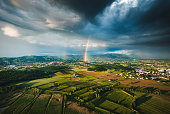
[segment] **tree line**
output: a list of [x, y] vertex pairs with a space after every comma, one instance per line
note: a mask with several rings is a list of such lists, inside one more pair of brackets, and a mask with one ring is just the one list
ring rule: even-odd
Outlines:
[[100, 64], [96, 64], [88, 68], [88, 71], [107, 71], [109, 69], [121, 70], [126, 71], [130, 71], [134, 70], [134, 69], [130, 67], [126, 67], [119, 64], [102, 64], [98, 65]]
[[51, 75], [57, 72], [67, 73], [70, 69], [68, 66], [48, 66], [46, 67], [28, 70], [15, 70], [1, 71], [0, 74], [0, 86], [6, 85], [12, 83], [21, 81], [25, 81], [37, 79], [42, 78], [49, 77], [53, 76]]

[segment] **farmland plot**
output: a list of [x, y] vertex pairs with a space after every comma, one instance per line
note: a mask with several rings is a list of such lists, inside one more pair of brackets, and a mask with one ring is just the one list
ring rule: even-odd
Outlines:
[[66, 104], [65, 114], [95, 114], [94, 110], [93, 112], [89, 112], [89, 110], [87, 108], [80, 106], [76, 103], [68, 101]]
[[111, 112], [101, 108], [97, 107], [95, 107], [95, 110], [100, 113], [103, 114], [110, 114]]
[[156, 97], [152, 97], [151, 99], [144, 103], [143, 103], [136, 108], [140, 110], [139, 111], [145, 114], [145, 113], [148, 114], [168, 114], [170, 111], [170, 107], [169, 109], [170, 103], [167, 101], [166, 101], [163, 99]]
[[41, 94], [31, 108], [31, 111], [30, 109], [29, 114], [43, 114], [45, 112], [50, 96], [50, 94]]
[[47, 112], [45, 113], [50, 114], [61, 114], [62, 110], [62, 96], [59, 94], [54, 94], [51, 98], [48, 105]]
[[113, 91], [112, 93], [108, 94], [106, 98], [119, 104], [121, 104], [127, 107], [131, 108], [132, 107], [133, 97], [126, 94], [121, 91]]
[[62, 91], [67, 92], [73, 92], [78, 88], [74, 87], [69, 87], [64, 89], [60, 90]]
[[10, 104], [9, 108], [8, 108], [2, 113], [7, 114], [12, 114], [10, 113], [18, 114], [22, 112], [22, 109], [23, 111], [25, 107], [34, 99], [34, 95], [29, 94], [25, 94], [22, 96], [11, 105]]
[[111, 111], [115, 113], [127, 113], [128, 114], [133, 113], [133, 111], [123, 106], [113, 102], [106, 100], [98, 106], [100, 106], [100, 107], [105, 109], [109, 111]]
[[23, 93], [17, 93], [13, 94], [13, 95], [8, 97], [4, 99], [0, 102], [0, 107], [4, 107], [5, 106], [10, 105], [16, 101]]

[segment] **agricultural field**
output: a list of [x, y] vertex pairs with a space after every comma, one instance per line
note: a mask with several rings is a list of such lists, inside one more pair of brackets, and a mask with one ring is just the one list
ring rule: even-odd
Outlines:
[[[31, 90], [27, 90], [21, 95], [20, 93], [18, 97], [18, 95], [13, 98], [11, 98], [10, 103], [12, 99], [12, 102], [13, 101], [9, 107], [2, 113], [7, 114], [13, 113], [16, 114], [21, 113], [28, 105], [29, 107], [29, 105], [34, 99], [36, 95], [36, 91], [38, 94], [37, 90], [35, 91], [34, 89], [29, 89]], [[14, 102], [13, 100], [14, 98], [15, 100]], [[17, 100], [16, 98], [17, 96]]]
[[55, 113], [61, 114], [62, 112], [62, 96], [59, 94], [53, 94], [49, 101], [49, 104], [48, 102], [46, 113], [49, 114], [57, 114]]
[[41, 94], [37, 99], [31, 108], [28, 113], [30, 114], [34, 114], [41, 113], [42, 114], [46, 112], [46, 109], [51, 96], [52, 95], [46, 94]]
[[153, 97], [147, 101], [144, 103], [143, 103], [136, 108], [142, 112], [142, 113], [151, 114], [168, 114], [170, 111], [170, 107], [169, 109], [170, 103], [170, 102], [166, 100], [156, 97]]
[[125, 93], [127, 92], [121, 91], [114, 91], [112, 92], [106, 96], [107, 99], [111, 101], [113, 101], [119, 104], [123, 105], [127, 107], [132, 108], [132, 107], [134, 100], [133, 96], [129, 94]]
[[[79, 67], [75, 65], [69, 65], [73, 67], [71, 71], [66, 73], [60, 72], [56, 72], [50, 77], [38, 79], [19, 82], [12, 84], [12, 88], [9, 84], [7, 89], [13, 89], [14, 84], [16, 88], [18, 87], [17, 91], [12, 91], [6, 98], [5, 97], [5, 93], [1, 98], [5, 98], [1, 103], [0, 101], [0, 110], [2, 114], [50, 114], [80, 114], [84, 113], [89, 114], [120, 114], [124, 113], [129, 114], [135, 113], [148, 114], [168, 114], [170, 111], [169, 109], [170, 103], [169, 91], [167, 83], [163, 83], [152, 80], [147, 80], [127, 79], [126, 80], [124, 76], [116, 75], [116, 73], [122, 74], [123, 70], [119, 70], [117, 71], [113, 70], [105, 71], [88, 71], [87, 67]], [[123, 75], [128, 73], [126, 71]], [[164, 86], [164, 89], [160, 88]]]
[[0, 107], [3, 106], [1, 107], [6, 106], [7, 106], [15, 102], [23, 93], [19, 92], [21, 93], [16, 93], [10, 96], [7, 96], [5, 99], [1, 100], [0, 105]]
[[96, 112], [104, 114], [111, 114], [109, 113], [114, 114], [109, 111], [99, 107], [95, 107]]
[[129, 114], [134, 112], [134, 111], [127, 108], [123, 106], [113, 102], [106, 100], [104, 102], [99, 105], [99, 107], [103, 108], [110, 111], [110, 112], [117, 113], [128, 113]]
[[35, 95], [26, 94], [24, 95], [23, 95], [9, 107], [2, 113], [7, 114], [11, 114], [12, 113], [16, 114], [21, 113], [24, 109], [26, 107], [28, 107], [26, 106], [30, 104], [29, 103], [33, 100], [34, 96]]
[[127, 80], [119, 81], [121, 84], [135, 87], [141, 86], [139, 87], [152, 87], [159, 88], [161, 90], [170, 90], [170, 85], [168, 84], [169, 85], [162, 83], [151, 80], [144, 80], [134, 79], [131, 79]]

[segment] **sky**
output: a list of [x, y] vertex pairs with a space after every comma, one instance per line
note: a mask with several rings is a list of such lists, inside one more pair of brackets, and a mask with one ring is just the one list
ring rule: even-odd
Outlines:
[[0, 0], [0, 57], [13, 57], [35, 55], [43, 55], [54, 56], [83, 54], [85, 50], [87, 40], [89, 39], [88, 54], [105, 54], [110, 53], [130, 55], [134, 55], [149, 58], [170, 58], [170, 6], [170, 0]]

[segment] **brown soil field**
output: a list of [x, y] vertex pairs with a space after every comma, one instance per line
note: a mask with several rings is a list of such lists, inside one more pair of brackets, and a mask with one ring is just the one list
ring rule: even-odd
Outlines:
[[109, 74], [102, 72], [91, 72], [81, 71], [77, 71], [77, 73], [87, 76], [107, 76]]
[[70, 78], [70, 80], [75, 81], [79, 81], [81, 79], [79, 78]]
[[62, 101], [63, 97], [59, 94], [53, 94], [52, 99], [53, 99], [52, 102], [56, 102], [54, 101], [58, 99], [58, 102], [59, 100], [62, 104]]
[[76, 72], [85, 76], [94, 76], [96, 78], [104, 80], [108, 78], [105, 77], [109, 74], [102, 72], [90, 72], [82, 71], [78, 71]]
[[130, 79], [132, 80], [127, 80], [119, 81], [121, 84], [129, 86], [138, 87], [136, 86], [145, 87], [153, 87], [158, 88], [162, 90], [170, 90], [170, 86], [164, 85], [163, 83], [159, 83], [153, 80], [144, 80], [134, 79]]
[[102, 72], [90, 72], [82, 71], [78, 71], [76, 72], [85, 76], [94, 76], [96, 78], [103, 80], [116, 79], [124, 79], [124, 77], [116, 77], [114, 74], [112, 75]]
[[49, 97], [51, 95], [49, 94], [41, 94], [38, 99], [42, 99], [46, 97]]
[[68, 108], [72, 109], [85, 114], [97, 114], [94, 112], [89, 112], [89, 110], [87, 108], [79, 106], [77, 103], [74, 103], [70, 101], [69, 100], [66, 104], [68, 105]]
[[83, 67], [79, 66], [79, 69], [85, 69], [87, 68]]
[[110, 79], [124, 79], [124, 77], [112, 77], [108, 76], [105, 78]]

